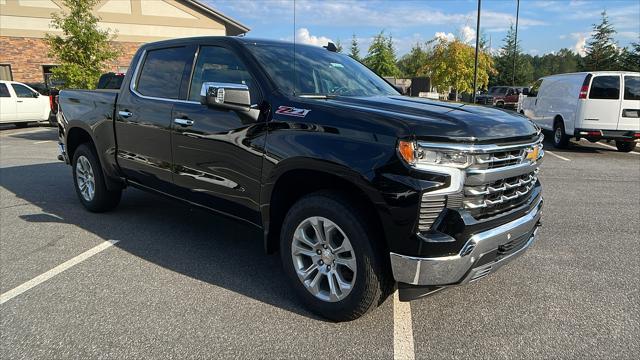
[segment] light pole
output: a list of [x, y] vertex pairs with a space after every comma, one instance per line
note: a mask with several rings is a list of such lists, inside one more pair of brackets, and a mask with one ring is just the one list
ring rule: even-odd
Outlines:
[[512, 82], [512, 86], [515, 86], [516, 63], [517, 51], [517, 39], [518, 29], [519, 9], [519, 4], [520, 0], [517, 0], [516, 24], [515, 29], [515, 37], [513, 53], [513, 65]]
[[476, 33], [475, 55], [474, 68], [473, 90], [472, 101], [475, 105], [476, 98], [477, 84], [478, 57], [479, 53], [480, 21], [481, 1], [482, 0], [478, 0], [477, 20]]

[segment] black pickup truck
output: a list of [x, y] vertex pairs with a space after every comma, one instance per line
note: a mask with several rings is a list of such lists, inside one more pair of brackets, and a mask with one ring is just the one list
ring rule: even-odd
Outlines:
[[113, 210], [127, 185], [159, 193], [238, 219], [263, 231], [266, 253], [278, 252], [292, 287], [308, 307], [324, 317], [338, 321], [355, 319], [378, 305], [398, 287], [400, 301], [414, 300], [440, 289], [479, 280], [525, 251], [536, 240], [543, 200], [537, 172], [543, 158], [541, 130], [524, 117], [485, 107], [432, 101], [402, 96], [384, 80], [350, 57], [335, 52], [331, 45], [324, 48], [274, 41], [232, 37], [201, 37], [144, 44], [136, 54], [120, 90], [65, 90], [60, 93], [59, 127], [61, 159], [71, 164], [78, 199], [90, 212]]

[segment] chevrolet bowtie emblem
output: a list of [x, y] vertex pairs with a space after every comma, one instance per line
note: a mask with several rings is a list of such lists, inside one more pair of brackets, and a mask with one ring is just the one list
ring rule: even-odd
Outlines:
[[529, 160], [537, 160], [537, 159], [539, 155], [539, 146], [536, 145], [526, 150], [526, 159]]

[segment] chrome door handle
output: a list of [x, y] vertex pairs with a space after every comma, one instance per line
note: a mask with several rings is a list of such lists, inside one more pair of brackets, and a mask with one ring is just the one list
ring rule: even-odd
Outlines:
[[124, 118], [128, 118], [132, 116], [133, 114], [131, 112], [127, 111], [120, 111], [119, 110], [118, 115]]
[[194, 121], [189, 119], [174, 118], [174, 123], [183, 126], [192, 126], [194, 123]]
[[21, 100], [17, 100], [17, 103], [23, 103], [23, 101]]

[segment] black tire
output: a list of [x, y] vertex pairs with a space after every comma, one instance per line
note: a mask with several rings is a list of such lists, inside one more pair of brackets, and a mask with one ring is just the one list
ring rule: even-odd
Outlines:
[[569, 136], [567, 136], [565, 131], [564, 124], [562, 120], [556, 120], [554, 123], [553, 134], [552, 139], [554, 147], [562, 149], [567, 148], [569, 141]]
[[616, 148], [617, 148], [619, 152], [630, 152], [635, 149], [636, 145], [636, 142], [630, 141], [621, 141], [615, 140]]
[[[303, 197], [290, 208], [283, 223], [280, 239], [280, 253], [284, 270], [298, 296], [310, 310], [321, 316], [334, 321], [348, 321], [357, 319], [383, 302], [393, 289], [395, 283], [391, 274], [390, 266], [383, 256], [388, 256], [382, 245], [382, 241], [374, 230], [374, 225], [355, 204], [339, 193], [321, 191]], [[313, 295], [303, 284], [297, 276], [292, 253], [292, 247], [294, 232], [304, 220], [316, 216], [323, 217], [335, 223], [349, 239], [352, 246], [357, 269], [352, 289], [344, 299], [334, 302], [324, 301]]]
[[503, 102], [500, 101], [496, 103], [496, 107], [500, 108], [504, 108], [505, 106], [504, 102]]
[[25, 128], [29, 126], [29, 123], [27, 122], [18, 122], [13, 124], [18, 128]]
[[[91, 144], [85, 143], [78, 146], [74, 153], [72, 163], [72, 167], [74, 187], [80, 201], [86, 209], [92, 212], [103, 212], [111, 210], [119, 204], [121, 198], [122, 190], [108, 190], [105, 184], [104, 176], [97, 156]], [[90, 163], [94, 181], [94, 195], [89, 199], [85, 199], [79, 186], [77, 173], [78, 165], [78, 161], [82, 156]]]

